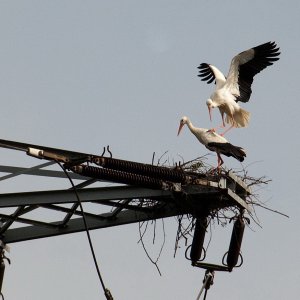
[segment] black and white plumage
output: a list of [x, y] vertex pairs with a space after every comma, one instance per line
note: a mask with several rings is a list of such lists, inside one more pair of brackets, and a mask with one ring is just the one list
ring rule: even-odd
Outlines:
[[207, 81], [207, 83], [211, 83], [215, 80], [216, 86], [215, 90], [206, 103], [208, 107], [211, 120], [211, 109], [217, 107], [219, 108], [222, 118], [223, 125], [225, 128], [224, 113], [226, 116], [226, 123], [231, 124], [231, 127], [243, 127], [247, 126], [250, 118], [250, 113], [240, 107], [239, 102], [248, 102], [252, 93], [251, 86], [252, 85], [254, 76], [279, 59], [279, 49], [275, 42], [268, 42], [242, 52], [237, 55], [232, 59], [228, 74], [226, 78], [221, 71], [211, 64], [203, 63], [198, 67], [199, 71], [199, 76], [202, 81]]
[[218, 164], [217, 169], [224, 163], [220, 155], [222, 154], [229, 157], [233, 157], [241, 162], [243, 161], [246, 156], [245, 150], [241, 147], [235, 146], [230, 143], [222, 136], [218, 134], [213, 130], [211, 130], [204, 128], [200, 128], [194, 127], [189, 118], [185, 116], [181, 118], [179, 127], [178, 131], [178, 135], [179, 135], [184, 125], [186, 124], [190, 130], [203, 145], [209, 150], [217, 153], [218, 160]]

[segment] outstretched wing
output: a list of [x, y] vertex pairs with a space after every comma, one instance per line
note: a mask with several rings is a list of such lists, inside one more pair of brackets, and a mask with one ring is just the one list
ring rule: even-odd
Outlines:
[[199, 73], [198, 76], [202, 79], [200, 80], [205, 81], [209, 84], [215, 81], [218, 89], [219, 85], [221, 87], [226, 81], [226, 79], [222, 72], [215, 67], [215, 66], [205, 63], [201, 63], [198, 68], [199, 69]]
[[251, 87], [253, 80], [254, 76], [260, 72], [267, 67], [271, 65], [276, 61], [279, 60], [279, 56], [280, 52], [275, 42], [268, 42], [263, 44], [240, 53], [233, 58], [230, 67], [229, 71], [226, 85], [230, 88], [232, 94], [236, 95], [236, 101], [248, 102], [252, 92]]

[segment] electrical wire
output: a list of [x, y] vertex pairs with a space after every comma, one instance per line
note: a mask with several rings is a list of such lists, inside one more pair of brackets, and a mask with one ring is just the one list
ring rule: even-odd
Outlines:
[[70, 182], [75, 194], [82, 213], [82, 216], [87, 236], [90, 248], [93, 258], [97, 273], [102, 287], [107, 300], [113, 300], [113, 298], [109, 289], [107, 289], [105, 285], [102, 277], [100, 272], [99, 265], [98, 265], [94, 249], [89, 231], [89, 230], [87, 222], [82, 204], [76, 187], [73, 182], [73, 181], [64, 167], [59, 161], [56, 161], [57, 163], [62, 169], [66, 175]]
[[210, 287], [213, 283], [214, 276], [214, 272], [213, 270], [209, 270], [207, 269], [205, 274], [202, 287], [196, 299], [197, 300], [199, 300], [203, 291], [205, 290], [204, 295], [204, 296], [203, 300], [205, 300], [207, 295], [207, 292]]

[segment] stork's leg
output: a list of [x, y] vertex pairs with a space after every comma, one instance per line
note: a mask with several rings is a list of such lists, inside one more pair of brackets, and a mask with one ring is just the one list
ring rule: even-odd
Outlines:
[[221, 113], [222, 117], [222, 123], [224, 129], [226, 126], [224, 118], [224, 112]]
[[218, 161], [218, 165], [217, 168], [219, 172], [221, 166], [222, 166], [224, 162], [219, 153], [217, 153]]
[[217, 168], [216, 168], [218, 172], [219, 174], [220, 172], [220, 168], [219, 170], [220, 162], [220, 158], [219, 154], [217, 154], [218, 160]]
[[[227, 120], [229, 124], [230, 122], [231, 126], [228, 128], [222, 133], [219, 135], [223, 136], [234, 127], [238, 127], [238, 126], [234, 118], [233, 119], [233, 115], [227, 115], [228, 120]], [[224, 129], [225, 127], [224, 114], [222, 114], [222, 118]]]
[[213, 173], [216, 169], [217, 170], [219, 174], [220, 172], [220, 168], [223, 164], [224, 162], [219, 153], [217, 153], [218, 163], [217, 167], [212, 170]]
[[224, 118], [224, 112], [220, 111], [222, 119], [222, 124], [219, 126], [215, 128], [212, 128], [208, 131], [211, 132], [217, 132], [217, 129], [221, 128], [225, 128], [226, 126]]
[[232, 125], [228, 128], [222, 133], [219, 135], [224, 136], [225, 134], [226, 133], [234, 127], [235, 127], [234, 124]]
[[217, 152], [218, 160], [218, 165], [217, 169], [219, 174], [221, 173], [221, 166], [222, 166], [224, 162], [220, 154], [218, 153]]
[[225, 128], [226, 126], [224, 116], [224, 112], [220, 111], [222, 119], [222, 123], [219, 127], [218, 125], [218, 128]]

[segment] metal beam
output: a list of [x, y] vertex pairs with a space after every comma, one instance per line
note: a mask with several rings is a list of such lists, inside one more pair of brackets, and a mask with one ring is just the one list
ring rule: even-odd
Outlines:
[[[31, 175], [42, 176], [51, 177], [62, 178], [66, 179], [66, 174], [62, 171], [48, 170], [44, 170], [37, 168], [30, 168], [20, 167], [8, 166], [0, 165], [0, 172], [8, 173], [12, 173], [11, 174], [0, 177], [0, 181], [3, 180], [19, 175]], [[82, 180], [86, 180], [91, 178], [83, 176], [72, 172], [69, 172], [70, 177], [73, 179]], [[53, 164], [53, 162], [48, 162], [47, 165]]]
[[[22, 223], [36, 226], [47, 227], [56, 227], [57, 225], [57, 224], [46, 222], [39, 221], [31, 219], [20, 217], [16, 217], [11, 215], [1, 214], [0, 212], [0, 215], [1, 219], [6, 220], [11, 220]], [[10, 231], [9, 229], [7, 232]]]
[[7, 230], [24, 210], [25, 208], [25, 206], [19, 206], [14, 213], [9, 216], [12, 218], [8, 219], [2, 218], [1, 221], [2, 223], [5, 219], [6, 221], [0, 229], [0, 235]]
[[[81, 211], [82, 210], [77, 210], [73, 212], [72, 209], [73, 208], [68, 208], [53, 204], [47, 204], [40, 207], [45, 208], [51, 210], [58, 211], [66, 213], [72, 212], [74, 216], [75, 215], [77, 216], [81, 216], [83, 215]], [[91, 218], [95, 218], [97, 219], [101, 218], [101, 216], [87, 212], [84, 212], [84, 214], [90, 216]], [[60, 226], [65, 226], [66, 224], [63, 219], [61, 222], [60, 220]]]
[[[111, 218], [107, 217], [111, 214], [107, 214], [97, 215], [104, 218], [100, 219], [97, 219], [86, 216], [88, 226], [90, 230], [104, 228], [150, 220], [169, 217], [173, 216], [178, 215], [178, 208], [173, 204], [170, 203], [165, 205], [163, 209], [156, 210], [151, 213], [140, 212], [127, 210], [119, 213], [116, 218]], [[67, 226], [55, 228], [58, 224], [58, 222], [49, 223], [52, 228], [41, 227], [35, 226], [30, 226], [19, 228], [11, 229], [6, 232], [3, 237], [2, 241], [7, 244], [11, 243], [24, 241], [34, 239], [47, 237], [73, 233], [85, 231], [85, 229], [82, 218], [76, 218], [78, 219], [73, 219], [68, 222]]]
[[246, 200], [244, 200], [236, 194], [230, 189], [228, 187], [227, 192], [228, 196], [238, 205], [241, 207], [245, 208], [248, 212], [251, 212], [252, 211], [250, 207], [245, 201]]
[[[98, 188], [93, 188], [79, 189], [77, 191], [82, 202], [90, 202], [95, 201], [100, 202], [104, 200], [134, 199], [141, 198], [172, 197], [172, 192], [170, 191], [155, 190], [133, 186], [116, 186], [118, 187]], [[73, 190], [53, 190], [49, 191], [30, 192], [10, 193], [0, 195], [0, 207], [10, 207], [26, 205], [60, 204], [77, 202], [77, 200]]]
[[[94, 188], [78, 189], [77, 191], [82, 202], [94, 202], [101, 203], [101, 201], [125, 199], [132, 199], [147, 198], [152, 199], [158, 198], [161, 200], [171, 200], [175, 197], [172, 191], [155, 190], [133, 186], [116, 186], [118, 187], [98, 188]], [[10, 207], [26, 205], [35, 205], [56, 204], [73, 203], [77, 202], [77, 200], [73, 190], [54, 190], [50, 191], [29, 192], [1, 194], [0, 196], [0, 207]], [[188, 194], [192, 196], [202, 196], [202, 198], [211, 198], [219, 193], [218, 189], [198, 186], [193, 186], [187, 189]], [[244, 200], [228, 189], [225, 189], [227, 196], [238, 205], [250, 210], [248, 206]]]
[[27, 152], [29, 147], [30, 148], [41, 149], [41, 150], [48, 151], [55, 154], [62, 156], [66, 156], [70, 159], [82, 159], [86, 158], [90, 155], [89, 154], [78, 152], [49, 147], [38, 145], [32, 144], [13, 141], [8, 140], [0, 139], [0, 147], [5, 148], [21, 151]]
[[[105, 205], [107, 206], [119, 208], [119, 212], [120, 211], [124, 209], [127, 209], [135, 211], [148, 211], [153, 209], [154, 208], [159, 206], [159, 204], [157, 204], [162, 202], [157, 202], [155, 205], [153, 200], [150, 201], [153, 201], [153, 205], [151, 206], [150, 206], [130, 205], [123, 202], [107, 201], [104, 200], [100, 202], [101, 205]], [[116, 214], [116, 212], [112, 211], [111, 214], [111, 216], [115, 216]], [[131, 201], [134, 199], [128, 199], [126, 200], [122, 200], [125, 201]]]
[[117, 207], [111, 212], [111, 216], [114, 217], [124, 209], [124, 205], [129, 205], [129, 203], [133, 200], [131, 199], [128, 199], [124, 200], [120, 200], [120, 202], [121, 206]]

